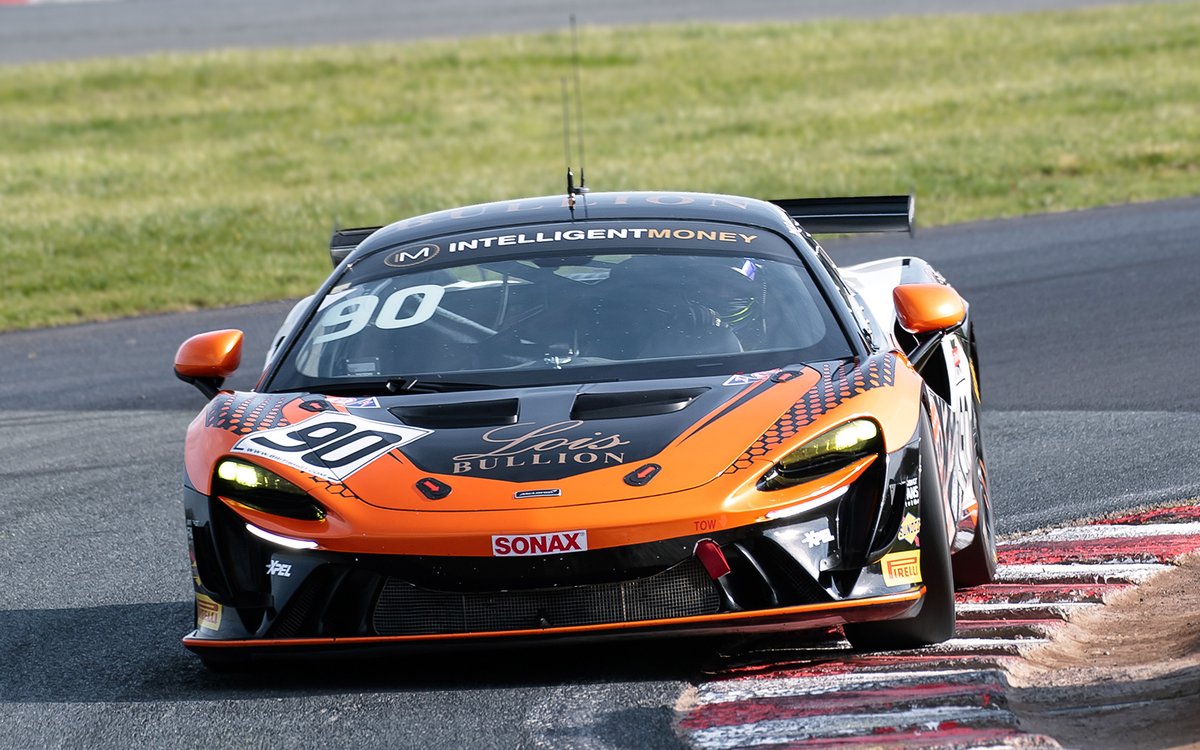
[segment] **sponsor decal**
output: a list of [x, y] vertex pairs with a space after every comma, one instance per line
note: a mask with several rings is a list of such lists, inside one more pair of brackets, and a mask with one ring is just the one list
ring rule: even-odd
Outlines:
[[384, 260], [385, 265], [392, 267], [401, 268], [419, 265], [433, 259], [440, 253], [441, 249], [437, 243], [424, 243], [424, 244], [408, 246], [388, 253]]
[[533, 556], [579, 552], [588, 550], [586, 529], [548, 534], [516, 535], [500, 535], [492, 537], [492, 554], [497, 557], [518, 556]]
[[[730, 231], [706, 230], [686, 228], [661, 228], [623, 227], [561, 230], [550, 232], [534, 232], [487, 236], [450, 242], [447, 251], [454, 253], [485, 248], [534, 244], [622, 239], [665, 239], [733, 243], [749, 245], [759, 236]], [[390, 256], [384, 263], [393, 266], [397, 265]], [[406, 265], [416, 265], [413, 261]]]
[[290, 577], [292, 565], [290, 564], [283, 564], [274, 559], [272, 559], [266, 566], [266, 571], [268, 576]]
[[903, 485], [905, 488], [905, 507], [917, 507], [920, 502], [920, 493], [918, 479], [914, 477], [904, 482]]
[[379, 358], [347, 359], [346, 366], [347, 375], [354, 376], [371, 376], [379, 374]]
[[376, 397], [355, 398], [330, 396], [326, 399], [332, 403], [349, 408], [358, 408], [363, 409], [380, 408], [380, 405]]
[[521, 499], [545, 497], [560, 497], [562, 493], [560, 489], [539, 489], [535, 490], [531, 490], [519, 491], [514, 494], [514, 499]]
[[606, 465], [624, 463], [625, 452], [617, 449], [630, 444], [619, 435], [596, 432], [581, 434], [576, 430], [585, 423], [580, 420], [571, 420], [533, 428], [532, 423], [521, 423], [494, 428], [483, 435], [483, 440], [496, 446], [492, 451], [458, 454], [452, 458], [454, 474], [466, 474], [520, 466], [569, 465], [597, 468]]
[[917, 583], [921, 583], [920, 560], [920, 550], [914, 550], [905, 552], [891, 553], [881, 559], [882, 572], [887, 586], [894, 586]]
[[207, 596], [202, 594], [196, 594], [197, 628], [215, 631], [219, 630], [222, 616], [222, 605], [215, 602]]
[[329, 481], [341, 481], [389, 451], [431, 434], [429, 430], [378, 422], [347, 414], [324, 412], [295, 425], [260, 432], [241, 438], [230, 451], [268, 458]]
[[746, 385], [764, 380], [779, 372], [779, 368], [752, 373], [738, 374], [733, 375], [722, 384], [725, 386], [737, 386]]
[[910, 544], [916, 544], [917, 538], [920, 531], [920, 519], [910, 513], [906, 513], [899, 528], [898, 538]]
[[810, 531], [805, 534], [803, 541], [810, 549], [830, 543], [835, 541], [835, 537], [830, 530], [826, 528], [819, 531]]

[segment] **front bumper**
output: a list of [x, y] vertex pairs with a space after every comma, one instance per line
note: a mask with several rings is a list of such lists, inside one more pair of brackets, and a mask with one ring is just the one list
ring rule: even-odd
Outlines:
[[[917, 613], [923, 590], [919, 578], [902, 581], [883, 575], [884, 556], [918, 550], [908, 519], [918, 512], [906, 490], [916, 481], [916, 440], [899, 451], [882, 456], [845, 491], [806, 505], [794, 515], [716, 532], [576, 553], [517, 558], [374, 555], [280, 548], [244, 532], [244, 522], [221, 501], [185, 488], [197, 600], [197, 629], [183, 640], [189, 649], [362, 646], [474, 641], [510, 643], [525, 638], [562, 639], [655, 635], [664, 631], [698, 634], [733, 633], [821, 628], [856, 622], [907, 617]], [[696, 557], [697, 543], [708, 538], [720, 546], [730, 570], [715, 580]]]

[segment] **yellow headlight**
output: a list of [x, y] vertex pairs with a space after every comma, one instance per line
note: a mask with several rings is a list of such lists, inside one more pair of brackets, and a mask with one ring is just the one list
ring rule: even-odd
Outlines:
[[839, 426], [807, 442], [789, 453], [778, 462], [779, 468], [784, 471], [799, 469], [805, 464], [832, 454], [852, 454], [864, 450], [880, 434], [877, 425], [870, 420], [858, 419]]
[[255, 465], [235, 460], [227, 459], [219, 462], [216, 473], [218, 478], [242, 488], [254, 490], [259, 489], [301, 495], [307, 494], [297, 486], [273, 473]]

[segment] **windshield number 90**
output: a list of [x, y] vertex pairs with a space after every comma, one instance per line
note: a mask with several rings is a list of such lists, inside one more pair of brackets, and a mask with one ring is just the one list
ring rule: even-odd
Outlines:
[[[312, 339], [312, 345], [333, 341], [355, 335], [372, 323], [378, 328], [387, 330], [405, 328], [421, 324], [431, 318], [445, 293], [443, 287], [436, 285], [419, 285], [395, 291], [380, 303], [379, 296], [368, 294], [354, 297], [334, 304], [323, 313], [318, 326], [325, 331]], [[401, 311], [406, 301], [414, 295], [420, 295], [420, 300], [415, 311], [401, 318]]]

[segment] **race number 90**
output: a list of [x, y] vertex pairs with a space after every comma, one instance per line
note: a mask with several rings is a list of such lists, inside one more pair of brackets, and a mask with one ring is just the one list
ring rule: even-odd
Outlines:
[[391, 424], [335, 412], [324, 412], [297, 424], [262, 431], [243, 437], [231, 448], [232, 452], [264, 457], [332, 481], [339, 481], [395, 448], [424, 437], [430, 431], [401, 424]]
[[252, 442], [267, 450], [285, 453], [302, 453], [298, 459], [307, 465], [324, 466], [333, 469], [345, 467], [388, 448], [402, 441], [402, 437], [397, 434], [368, 429], [364, 430], [349, 422], [326, 421], [318, 424], [302, 425], [274, 439], [261, 436], [250, 438]]
[[[372, 323], [378, 328], [387, 330], [404, 328], [421, 324], [431, 318], [445, 293], [441, 286], [429, 284], [410, 287], [396, 291], [381, 302], [378, 296], [368, 294], [343, 300], [329, 307], [323, 314], [318, 325], [323, 332], [313, 338], [312, 345], [333, 341], [355, 335]], [[401, 314], [406, 303], [411, 297], [420, 297], [415, 309], [408, 315]]]

